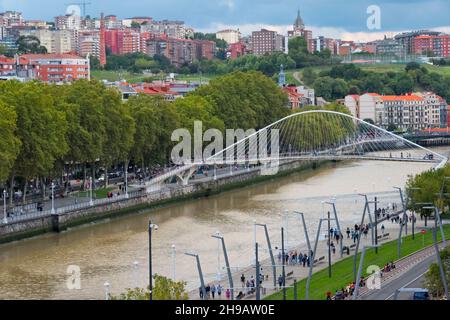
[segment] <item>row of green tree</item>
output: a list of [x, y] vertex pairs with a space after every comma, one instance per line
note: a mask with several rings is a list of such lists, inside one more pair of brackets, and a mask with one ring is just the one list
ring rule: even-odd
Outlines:
[[406, 187], [410, 201], [409, 202], [409, 209], [417, 211], [426, 216], [435, 215], [430, 209], [424, 209], [420, 206], [414, 204], [425, 203], [430, 203], [437, 207], [441, 213], [446, 212], [450, 205], [450, 182], [445, 178], [450, 176], [450, 164], [440, 169], [426, 171], [409, 178], [407, 182]]
[[80, 80], [70, 85], [50, 85], [38, 82], [21, 83], [13, 81], [0, 82], [0, 133], [2, 137], [0, 141], [0, 183], [9, 185], [12, 194], [14, 186], [24, 188], [24, 197], [28, 180], [48, 182], [55, 177], [60, 177], [62, 172], [77, 168], [84, 167], [84, 175], [86, 179], [86, 168], [94, 168], [101, 166], [107, 169], [115, 165], [133, 163], [145, 168], [154, 164], [167, 164], [173, 144], [171, 137], [173, 131], [178, 128], [192, 128], [195, 120], [203, 121], [203, 129], [216, 128], [223, 130], [227, 128], [260, 128], [283, 117], [289, 113], [286, 94], [269, 78], [258, 72], [236, 72], [213, 80], [185, 98], [170, 102], [166, 101], [161, 97], [142, 95], [130, 98], [128, 102], [123, 103], [119, 92], [113, 88], [107, 88], [100, 82]]
[[311, 69], [307, 68], [303, 71], [303, 79], [306, 84], [312, 86], [316, 91], [316, 95], [331, 100], [343, 98], [349, 94], [362, 94], [368, 92], [373, 92], [386, 95], [400, 95], [412, 92], [415, 90], [423, 90], [432, 91], [439, 95], [450, 102], [450, 77], [433, 72], [431, 72], [425, 67], [413, 62], [406, 65], [405, 70], [401, 72], [388, 72], [384, 73], [368, 71], [364, 71], [359, 67], [353, 64], [342, 64], [334, 66], [329, 70], [325, 70], [318, 73]]

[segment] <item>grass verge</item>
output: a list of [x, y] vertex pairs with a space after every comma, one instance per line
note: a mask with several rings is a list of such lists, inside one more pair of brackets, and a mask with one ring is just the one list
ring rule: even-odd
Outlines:
[[[310, 287], [310, 300], [326, 300], [326, 292], [330, 291], [333, 294], [338, 290], [346, 287], [349, 283], [353, 281], [353, 256], [332, 264], [332, 277], [328, 278], [328, 267], [313, 274]], [[366, 276], [365, 271], [369, 265], [376, 265], [381, 268], [387, 263], [398, 260], [397, 247], [397, 241], [393, 240], [382, 245], [378, 250], [378, 254], [376, 254], [374, 249], [370, 249], [366, 252], [365, 261], [363, 267], [363, 276]], [[401, 256], [404, 257], [433, 244], [433, 234], [431, 228], [425, 235], [417, 234], [414, 241], [411, 235], [403, 238], [403, 243], [401, 249]], [[305, 299], [306, 282], [306, 278], [297, 283], [297, 293], [299, 299]], [[265, 298], [265, 300], [282, 300], [282, 293], [281, 291]], [[287, 290], [287, 300], [293, 300], [294, 294], [293, 287]], [[447, 238], [450, 234], [450, 225], [444, 225], [444, 231]], [[360, 254], [358, 254], [357, 267], [359, 264]], [[438, 230], [438, 240], [442, 239]], [[285, 285], [291, 285], [289, 282]]]

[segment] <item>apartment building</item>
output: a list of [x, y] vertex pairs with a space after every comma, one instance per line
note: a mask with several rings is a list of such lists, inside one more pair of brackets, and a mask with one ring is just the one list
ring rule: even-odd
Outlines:
[[277, 52], [285, 52], [285, 43], [284, 36], [280, 35], [275, 31], [271, 31], [266, 29], [261, 29], [260, 31], [256, 31], [252, 32], [251, 41], [251, 45], [253, 54], [258, 55], [271, 54]]
[[79, 79], [90, 79], [90, 69], [89, 60], [72, 54], [27, 54], [19, 57], [28, 61], [32, 65], [37, 65], [36, 79], [46, 82], [60, 83], [73, 81]]
[[48, 53], [60, 54], [72, 52], [76, 51], [77, 46], [76, 39], [76, 30], [59, 30], [37, 29], [29, 29], [27, 30], [22, 30], [19, 32], [20, 36], [34, 36], [39, 39], [41, 45], [45, 47]]
[[418, 54], [424, 54], [431, 53], [437, 57], [450, 57], [450, 35], [442, 34], [440, 35], [424, 35], [418, 36], [413, 39], [413, 53]]
[[239, 42], [241, 37], [241, 34], [239, 30], [225, 29], [227, 30], [222, 30], [216, 33], [216, 38], [224, 41], [231, 45]]
[[441, 114], [443, 107], [446, 103], [444, 99], [433, 93], [428, 92], [426, 93], [417, 93], [399, 96], [391, 95], [386, 96], [373, 93], [367, 93], [363, 95], [349, 95], [345, 97], [344, 103], [355, 117], [364, 120], [370, 119], [377, 125], [386, 128], [393, 126], [400, 129], [412, 131], [421, 130], [427, 128], [437, 128], [442, 126], [444, 116]]
[[179, 39], [175, 39], [164, 37], [160, 37], [156, 38], [150, 39], [147, 42], [147, 54], [151, 56], [158, 55], [163, 55], [167, 57], [174, 66], [181, 66], [186, 63], [191, 63], [196, 60], [203, 59], [212, 60], [215, 54], [216, 49], [216, 45], [214, 41], [201, 40]]
[[67, 14], [66, 15], [60, 16], [55, 17], [55, 28], [61, 30], [79, 30], [81, 26], [81, 18], [79, 15], [73, 14], [75, 15]]

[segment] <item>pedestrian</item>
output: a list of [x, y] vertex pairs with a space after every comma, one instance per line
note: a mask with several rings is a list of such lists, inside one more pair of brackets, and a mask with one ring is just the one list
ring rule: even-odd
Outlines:
[[215, 298], [216, 288], [214, 284], [212, 284], [210, 290], [211, 290], [211, 294], [213, 299]]
[[203, 300], [203, 291], [201, 286], [199, 289], [199, 295], [201, 300]]
[[385, 227], [383, 223], [381, 227], [382, 236], [384, 237]]
[[218, 284], [216, 289], [217, 291], [218, 298], [221, 299], [222, 290], [222, 286], [219, 284]]
[[351, 232], [348, 226], [346, 231], [347, 235], [347, 239], [351, 238], [350, 237], [350, 234]]
[[281, 274], [278, 279], [278, 283], [280, 288], [281, 289], [283, 285], [283, 278]]
[[241, 276], [241, 279], [242, 287], [245, 287], [245, 277], [243, 273]]
[[229, 300], [231, 296], [231, 292], [230, 289], [227, 289], [225, 293], [226, 299]]

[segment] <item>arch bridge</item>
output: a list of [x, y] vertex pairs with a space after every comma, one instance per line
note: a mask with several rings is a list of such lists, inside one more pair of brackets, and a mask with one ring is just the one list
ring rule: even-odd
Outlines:
[[167, 182], [176, 178], [180, 184], [187, 185], [189, 180], [199, 167], [208, 166], [216, 167], [237, 166], [260, 166], [268, 170], [290, 161], [351, 160], [370, 160], [404, 162], [432, 163], [436, 169], [444, 166], [447, 162], [447, 157], [374, 125], [347, 114], [334, 111], [322, 110], [312, 110], [292, 114], [248, 135], [229, 146], [208, 157], [203, 157], [203, 161], [189, 161], [174, 167], [162, 174], [153, 178], [146, 183], [147, 191], [158, 189]]

